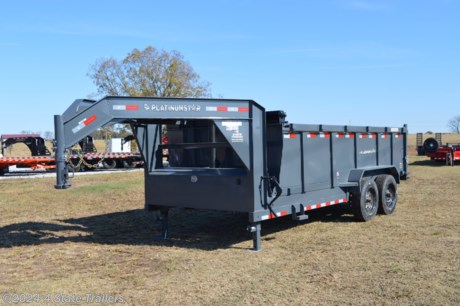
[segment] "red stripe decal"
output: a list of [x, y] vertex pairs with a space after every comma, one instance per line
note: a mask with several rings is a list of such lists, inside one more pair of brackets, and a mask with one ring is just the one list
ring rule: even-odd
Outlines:
[[249, 112], [249, 108], [247, 107], [239, 107], [238, 110], [238, 112]]
[[218, 106], [217, 109], [218, 112], [226, 112], [228, 111], [228, 107], [222, 106]]
[[139, 110], [139, 106], [137, 105], [126, 105], [126, 109], [127, 111], [130, 110]]
[[83, 122], [85, 126], [86, 126], [90, 124], [95, 121], [97, 117], [95, 116], [97, 115], [93, 115], [87, 119]]

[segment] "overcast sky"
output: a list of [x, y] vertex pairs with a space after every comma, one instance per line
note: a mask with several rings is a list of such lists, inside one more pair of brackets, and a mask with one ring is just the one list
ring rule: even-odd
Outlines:
[[446, 122], [455, 115], [460, 115], [460, 1], [437, 0], [375, 1], [368, 0], [276, 1], [211, 0], [177, 1], [23, 1], [0, 1], [0, 134], [17, 133], [23, 130], [42, 131], [53, 130], [53, 115], [61, 113], [75, 100], [96, 93], [96, 88], [87, 74], [90, 66], [101, 57], [123, 58], [134, 48], [142, 49], [149, 45], [166, 50], [179, 50], [205, 81], [211, 82], [212, 94], [216, 97], [252, 99], [270, 110], [281, 109], [286, 111], [290, 122], [347, 125], [401, 126], [407, 122], [410, 132], [447, 132]]

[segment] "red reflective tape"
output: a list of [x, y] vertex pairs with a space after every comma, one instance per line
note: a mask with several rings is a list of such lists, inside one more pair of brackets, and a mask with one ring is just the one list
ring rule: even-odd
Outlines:
[[324, 133], [324, 135], [326, 138], [330, 138], [330, 133]]
[[249, 108], [247, 107], [239, 107], [238, 110], [238, 112], [249, 112]]
[[[331, 202], [326, 202], [326, 206], [331, 206]], [[332, 206], [334, 203], [335, 202], [332, 202]]]
[[276, 215], [272, 213], [270, 214], [269, 214], [268, 218], [271, 219], [275, 218], [276, 216]]
[[97, 119], [96, 115], [93, 115], [87, 119], [83, 122], [85, 126], [89, 125], [90, 124], [96, 120]]
[[344, 135], [342, 134], [337, 134], [337, 138], [341, 138], [340, 139], [344, 138]]
[[228, 111], [228, 107], [222, 106], [218, 106], [217, 109], [218, 112], [226, 112]]
[[126, 109], [127, 111], [132, 110], [139, 110], [139, 106], [137, 105], [126, 105]]
[[307, 133], [307, 137], [312, 138], [316, 138], [317, 135], [314, 133]]
[[348, 199], [346, 198], [344, 198], [342, 199], [343, 203], [347, 203], [348, 201]]
[[286, 216], [287, 215], [287, 211], [281, 211], [280, 214], [280, 216]]
[[296, 134], [289, 134], [289, 138], [293, 139], [296, 138]]

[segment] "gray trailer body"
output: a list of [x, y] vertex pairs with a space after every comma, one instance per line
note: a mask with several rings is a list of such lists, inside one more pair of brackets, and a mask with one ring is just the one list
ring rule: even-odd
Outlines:
[[[167, 235], [167, 212], [169, 208], [178, 207], [232, 211], [247, 213], [249, 217], [250, 229], [254, 234], [254, 249], [260, 249], [260, 221], [292, 214], [294, 219], [305, 219], [309, 210], [349, 202], [351, 194], [359, 192], [364, 178], [374, 178], [384, 175], [392, 176], [396, 182], [407, 177], [407, 128], [337, 126], [288, 124], [284, 119], [285, 114], [279, 111], [267, 112], [262, 106], [250, 100], [137, 98], [129, 97], [107, 97], [99, 101], [76, 100], [64, 114], [55, 116], [57, 179], [56, 188], [63, 189], [68, 188], [65, 150], [100, 127], [110, 123], [130, 123], [145, 163], [145, 208], [151, 210], [159, 210], [164, 221], [163, 236]], [[167, 132], [167, 144], [162, 138], [165, 125]], [[168, 153], [167, 161], [164, 156], [166, 149]]]

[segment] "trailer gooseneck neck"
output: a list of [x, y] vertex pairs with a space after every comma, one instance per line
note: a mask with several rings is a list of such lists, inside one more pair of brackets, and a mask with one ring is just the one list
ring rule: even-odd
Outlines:
[[66, 150], [97, 129], [111, 123], [130, 123], [144, 161], [145, 185], [145, 209], [159, 211], [162, 224], [162, 236], [166, 239], [168, 232], [168, 209], [176, 207], [219, 210], [247, 213], [249, 218], [248, 230], [253, 234], [254, 249], [259, 250], [261, 246], [261, 222], [273, 218], [290, 215], [296, 220], [307, 220], [307, 211], [333, 205], [344, 204], [351, 205], [357, 218], [364, 221], [370, 220], [379, 211], [386, 214], [393, 213], [396, 203], [396, 183], [408, 176], [407, 161], [407, 128], [337, 126], [288, 124], [285, 120], [286, 115], [283, 111], [266, 112], [262, 106], [251, 100], [150, 98], [118, 97], [106, 97], [98, 101], [77, 100], [61, 115], [55, 115], [57, 189], [69, 189]]

